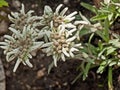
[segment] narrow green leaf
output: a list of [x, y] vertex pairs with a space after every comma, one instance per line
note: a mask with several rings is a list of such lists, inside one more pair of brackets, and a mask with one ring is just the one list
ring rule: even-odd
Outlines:
[[107, 55], [111, 54], [112, 53], [117, 49], [111, 46], [107, 48]]
[[97, 9], [91, 5], [83, 2], [79, 4], [82, 4], [80, 5], [91, 11], [94, 13], [97, 13]]
[[97, 71], [97, 73], [102, 73], [104, 70], [105, 66], [100, 66]]
[[108, 16], [109, 15], [98, 15], [93, 17], [92, 16], [91, 21], [97, 21], [106, 19]]
[[71, 84], [73, 84], [82, 76], [83, 72], [80, 72], [77, 77], [73, 80]]
[[105, 41], [108, 42], [108, 41], [107, 37], [103, 34], [103, 31], [97, 30], [96, 33], [98, 35]]
[[87, 29], [83, 28], [84, 29], [81, 29], [79, 34], [80, 36], [81, 37], [90, 33], [91, 33], [91, 31]]
[[87, 63], [87, 64], [84, 71], [83, 80], [85, 80], [88, 75], [89, 70], [91, 66], [91, 63]]
[[98, 57], [102, 57], [100, 56], [105, 52], [107, 48], [104, 48], [98, 55]]
[[105, 27], [104, 31], [103, 29], [105, 37], [107, 38], [107, 43], [109, 40], [109, 32], [110, 22], [107, 17], [104, 22], [104, 29]]

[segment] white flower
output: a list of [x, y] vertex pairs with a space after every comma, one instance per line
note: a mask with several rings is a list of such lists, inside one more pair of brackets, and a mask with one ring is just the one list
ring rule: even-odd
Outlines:
[[[77, 44], [75, 44], [76, 36], [73, 35], [73, 33], [77, 30], [72, 29], [72, 31], [68, 30], [63, 30], [62, 33], [60, 29], [58, 30], [54, 30], [51, 32], [50, 41], [50, 42], [43, 44], [42, 47], [43, 53], [44, 51], [47, 55], [48, 56], [52, 55], [54, 61], [54, 65], [57, 66], [57, 61], [61, 59], [64, 61], [66, 60], [66, 58], [74, 57], [74, 53], [79, 51], [80, 48], [82, 48], [81, 43]], [[66, 34], [70, 33], [69, 34], [69, 35]]]
[[0, 47], [4, 49], [4, 54], [6, 54], [6, 60], [9, 62], [13, 60], [17, 59], [15, 66], [13, 70], [15, 72], [21, 62], [22, 63], [25, 65], [29, 65], [27, 66], [32, 67], [32, 65], [29, 61], [30, 58], [31, 60], [32, 56], [31, 54], [34, 50], [39, 49], [40, 49], [41, 45], [42, 47], [43, 42], [41, 41], [36, 41], [36, 40], [38, 37], [38, 33], [36, 33], [34, 28], [32, 28], [29, 26], [24, 26], [23, 30], [21, 31], [23, 32], [18, 32], [20, 31], [10, 27], [9, 29], [13, 32], [13, 35], [11, 36], [7, 35], [3, 36], [5, 37], [5, 41], [4, 42], [0, 42]]
[[75, 19], [75, 16], [73, 16], [77, 14], [77, 12], [75, 11], [72, 13], [68, 15], [65, 15], [66, 11], [67, 13], [68, 8], [69, 7], [67, 7], [60, 11], [60, 10], [63, 5], [64, 4], [60, 4], [56, 9], [55, 14], [54, 12], [54, 16], [59, 16], [57, 17], [64, 20], [62, 21], [69, 22]]
[[40, 22], [41, 18], [41, 17], [36, 16], [32, 16], [32, 13], [35, 11], [31, 10], [26, 13], [25, 14], [25, 9], [23, 3], [20, 11], [21, 12], [11, 12], [11, 15], [8, 15], [9, 20], [14, 24], [11, 24], [11, 28], [12, 27], [19, 30], [23, 30], [23, 27], [27, 25], [31, 25], [33, 27], [39, 26], [41, 24], [37, 21], [39, 20]]
[[[68, 7], [67, 7], [62, 10], [61, 11], [61, 7], [64, 5], [60, 4], [56, 9], [54, 13], [51, 8], [49, 6], [45, 6], [44, 10], [44, 14], [42, 20], [41, 21], [41, 25], [49, 26], [51, 29], [55, 28], [59, 28], [57, 27], [65, 25], [66, 28], [69, 28], [74, 26], [75, 27], [72, 22], [75, 18], [75, 15], [78, 13], [76, 11], [70, 14], [66, 15], [66, 13], [68, 9]], [[49, 28], [48, 29], [49, 31]]]

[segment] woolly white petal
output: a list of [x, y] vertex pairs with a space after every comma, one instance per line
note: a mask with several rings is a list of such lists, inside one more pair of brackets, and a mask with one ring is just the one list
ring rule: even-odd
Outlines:
[[63, 4], [60, 4], [56, 9], [55, 14], [57, 14], [58, 16], [61, 6], [62, 8]]
[[67, 38], [69, 35], [73, 35], [71, 34], [76, 31], [76, 28], [72, 28], [74, 29], [68, 31], [68, 33]]
[[5, 38], [13, 41], [15, 40], [12, 36], [6, 35], [4, 35]]
[[10, 29], [15, 35], [16, 33], [16, 36], [20, 38], [21, 36], [20, 32], [19, 32], [15, 29], [11, 27], [9, 27], [9, 31]]
[[50, 24], [51, 30], [53, 27], [53, 21], [51, 21]]
[[48, 42], [50, 43], [46, 43], [42, 45], [42, 47], [46, 47], [51, 46], [53, 42]]
[[69, 53], [71, 57], [74, 57], [74, 55], [70, 49]]
[[28, 56], [31, 60], [32, 56], [31, 53], [30, 55], [29, 53]]
[[[10, 62], [12, 60], [12, 58], [14, 59], [13, 57], [15, 57], [19, 50], [19, 49], [15, 49], [12, 51], [7, 53], [6, 58], [7, 61]], [[12, 56], [12, 57], [11, 56]], [[10, 57], [11, 57], [11, 58]]]
[[74, 12], [70, 14], [67, 16], [66, 17], [66, 18], [70, 18], [77, 14], [77, 11], [74, 11]]
[[77, 49], [72, 47], [72, 48], [69, 50], [73, 52], [74, 51], [80, 51]]
[[29, 67], [33, 67], [34, 66], [30, 63], [29, 59], [26, 59], [25, 62]]
[[70, 17], [65, 17], [64, 20], [66, 20], [70, 22], [74, 20], [75, 18], [76, 17], [72, 17], [68, 18]]
[[63, 9], [60, 13], [61, 16], [65, 16], [64, 15], [68, 9], [68, 7], [67, 7]]
[[65, 60], [65, 58], [64, 54], [61, 54], [61, 58], [64, 62]]
[[7, 45], [5, 46], [10, 45], [8, 43], [4, 42], [0, 42], [0, 45]]
[[16, 71], [18, 67], [21, 62], [21, 61], [18, 57], [18, 60], [17, 60], [13, 70], [13, 72], [17, 72]]
[[9, 15], [8, 16], [9, 20], [13, 22], [14, 20], [14, 18]]
[[74, 25], [75, 24], [76, 25], [81, 24], [85, 24], [86, 25], [90, 23], [86, 21], [75, 21]]
[[79, 47], [83, 44], [80, 43], [79, 44], [75, 44], [74, 47]]
[[4, 49], [8, 49], [8, 46], [0, 46], [0, 48]]
[[76, 36], [74, 36], [70, 38], [65, 41], [70, 42], [76, 39]]
[[64, 25], [66, 26], [64, 27], [69, 28], [75, 28], [76, 26], [71, 23], [69, 23]]
[[65, 25], [63, 24], [58, 27], [59, 31], [59, 35], [61, 35], [65, 30]]
[[64, 49], [66, 48], [62, 48], [62, 52], [68, 57], [70, 56], [69, 53]]
[[44, 42], [34, 42], [34, 44], [31, 48], [30, 46], [30, 51], [36, 50], [36, 49], [40, 48], [43, 43]]
[[35, 11], [31, 10], [26, 13], [30, 16], [31, 16], [31, 14]]
[[55, 55], [57, 54], [53, 55], [54, 64], [57, 68], [57, 55]]
[[20, 11], [22, 14], [25, 14], [25, 8], [23, 3]]
[[11, 14], [15, 19], [19, 18], [19, 13], [17, 12], [11, 12]]

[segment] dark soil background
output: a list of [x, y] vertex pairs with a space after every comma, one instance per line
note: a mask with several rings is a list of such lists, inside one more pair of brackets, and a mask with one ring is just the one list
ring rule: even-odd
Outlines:
[[[31, 62], [33, 63], [34, 67], [32, 68], [30, 68], [21, 64], [20, 66], [15, 73], [12, 72], [15, 62], [7, 63], [3, 54], [3, 52], [1, 48], [0, 51], [0, 55], [4, 66], [6, 78], [6, 90], [107, 90], [107, 71], [101, 75], [97, 75], [96, 72], [97, 67], [89, 71], [88, 77], [84, 82], [80, 77], [73, 85], [72, 82], [80, 72], [81, 71], [77, 71], [77, 67], [80, 65], [81, 61], [79, 60], [69, 60], [65, 62], [58, 62], [58, 67], [54, 67], [51, 71], [49, 75], [47, 72], [48, 68], [48, 66], [52, 60], [52, 58], [50, 57], [43, 56], [42, 54], [38, 52], [37, 56], [32, 59]], [[90, 17], [93, 15], [92, 13], [81, 6], [80, 7], [80, 2], [84, 1], [84, 2], [97, 5], [98, 8], [99, 6], [99, 0], [92, 0], [94, 1], [88, 0], [6, 0], [9, 4], [9, 8], [7, 8], [11, 11], [18, 11], [22, 2], [23, 3], [25, 4], [26, 11], [30, 10], [31, 9], [36, 11], [34, 12], [38, 15], [40, 15], [43, 13], [43, 9], [45, 5], [49, 5], [50, 6], [55, 10], [55, 9], [59, 4], [63, 3], [65, 7], [66, 6], [69, 7], [68, 13], [69, 13], [76, 10], [77, 11], [81, 11], [85, 16]], [[113, 72], [113, 80], [115, 88], [115, 90], [120, 90], [119, 87], [119, 81], [120, 75], [119, 77], [120, 70], [119, 68]], [[3, 36], [4, 35], [1, 35], [1, 39]]]

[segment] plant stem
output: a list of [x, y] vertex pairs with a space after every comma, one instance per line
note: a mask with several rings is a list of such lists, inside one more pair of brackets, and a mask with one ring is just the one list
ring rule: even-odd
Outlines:
[[108, 72], [108, 88], [109, 90], [113, 90], [113, 86], [112, 77], [112, 67], [110, 65]]

